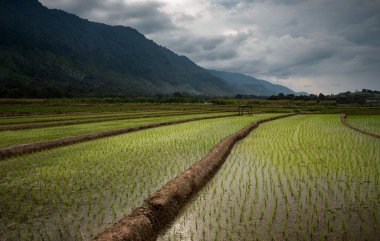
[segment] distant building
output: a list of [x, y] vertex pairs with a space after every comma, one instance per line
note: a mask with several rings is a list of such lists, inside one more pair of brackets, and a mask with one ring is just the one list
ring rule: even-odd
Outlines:
[[366, 103], [380, 103], [380, 99], [368, 99], [367, 98]]

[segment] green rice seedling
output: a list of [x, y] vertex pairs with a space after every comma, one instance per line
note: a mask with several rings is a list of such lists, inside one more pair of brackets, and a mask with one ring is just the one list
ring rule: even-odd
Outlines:
[[[338, 115], [300, 115], [263, 124], [242, 141], [235, 146], [227, 160], [214, 178], [200, 193], [193, 203], [189, 204], [186, 210], [197, 210], [203, 206], [212, 206], [214, 211], [206, 215], [202, 222], [206, 224], [219, 220], [219, 215], [213, 215], [219, 208], [226, 220], [223, 227], [225, 234], [218, 234], [218, 238], [225, 240], [325, 240], [349, 238], [355, 240], [375, 240], [380, 234], [378, 223], [379, 211], [377, 206], [380, 195], [379, 181], [380, 171], [380, 142], [376, 139], [351, 130], [341, 124]], [[159, 237], [160, 241], [167, 240], [168, 236], [175, 237], [171, 227], [165, 234]], [[215, 238], [216, 232], [212, 228], [207, 232], [209, 240]], [[195, 231], [195, 240], [203, 240], [201, 233]], [[222, 182], [227, 184], [227, 191], [221, 191], [220, 186]], [[180, 216], [174, 224], [180, 223], [184, 216]]]
[[[2, 213], [0, 224], [0, 239], [23, 240], [31, 240], [28, 235], [28, 222], [32, 222], [35, 233], [43, 233], [46, 239], [55, 240], [72, 240], [72, 237], [81, 236], [83, 240], [89, 240], [94, 235], [103, 230], [142, 203], [145, 198], [206, 154], [215, 145], [225, 137], [245, 126], [255, 119], [264, 118], [272, 115], [268, 113], [254, 116], [232, 117], [200, 121], [156, 128], [92, 141], [7, 159], [0, 162], [0, 209]], [[213, 215], [217, 215], [218, 210], [210, 210], [209, 205], [205, 205], [202, 212], [204, 221], [209, 219]], [[19, 225], [19, 235], [17, 230], [7, 228], [13, 221]], [[198, 231], [205, 227], [204, 222], [198, 222]], [[198, 239], [199, 235], [194, 233], [194, 239]], [[45, 223], [40, 226], [34, 225], [36, 223]], [[202, 215], [195, 215], [201, 219]]]
[[360, 129], [371, 133], [380, 134], [380, 115], [364, 115], [366, 116], [360, 115], [362, 116], [356, 115], [349, 115], [347, 119], [348, 123], [349, 123], [356, 127]]
[[40, 141], [45, 141], [50, 140], [85, 134], [107, 131], [136, 126], [157, 122], [192, 118], [197, 117], [221, 115], [226, 113], [209, 113], [205, 114], [199, 114], [179, 115], [156, 117], [140, 118], [121, 120], [116, 120], [92, 123], [63, 126], [50, 127], [33, 129], [6, 131], [0, 131], [0, 148], [8, 147], [10, 146], [35, 142]]

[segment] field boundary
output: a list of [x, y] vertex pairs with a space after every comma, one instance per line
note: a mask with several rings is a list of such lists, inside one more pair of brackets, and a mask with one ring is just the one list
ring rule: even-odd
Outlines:
[[85, 124], [101, 122], [132, 119], [147, 118], [161, 117], [170, 116], [182, 115], [203, 114], [211, 114], [214, 112], [180, 112], [178, 113], [157, 114], [153, 114], [131, 115], [132, 116], [125, 115], [106, 117], [90, 117], [83, 119], [82, 118], [76, 119], [74, 118], [72, 119], [52, 121], [35, 121], [36, 125], [31, 122], [31, 124], [23, 123], [20, 125], [14, 124], [14, 123], [2, 126], [0, 126], [0, 131], [22, 130], [29, 129], [33, 129], [51, 127], [65, 126], [81, 124]]
[[352, 125], [347, 122], [347, 115], [345, 114], [341, 114], [340, 119], [342, 124], [346, 126], [351, 129], [364, 134], [377, 138], [380, 138], [380, 135], [378, 134], [373, 133], [363, 130]]
[[[146, 115], [157, 115], [164, 114], [162, 115], [171, 114], [178, 114], [187, 113], [191, 114], [204, 113], [219, 113], [215, 112], [209, 111], [211, 112], [204, 111], [206, 112], [198, 111], [191, 112], [177, 111], [171, 112], [132, 112], [134, 113], [129, 112], [123, 113], [125, 114], [119, 113], [106, 113], [102, 115], [102, 113], [94, 114], [82, 114], [76, 115], [66, 114], [60, 115], [32, 116], [27, 116], [24, 118], [30, 118], [37, 117], [35, 118], [48, 117], [59, 117], [56, 119], [32, 120], [21, 120], [13, 122], [0, 122], [1, 126], [24, 125], [38, 123], [45, 123], [69, 121], [79, 120], [98, 119], [121, 117], [139, 116]], [[9, 119], [10, 117], [0, 117], [0, 118], [5, 118]], [[63, 118], [66, 116], [71, 116], [68, 118]]]
[[211, 179], [223, 164], [235, 144], [240, 140], [247, 136], [251, 131], [262, 123], [270, 121], [295, 115], [294, 113], [285, 115], [273, 117], [255, 121], [231, 135], [225, 138], [220, 142], [204, 157], [167, 183], [160, 189], [149, 196], [140, 207], [136, 208], [128, 215], [94, 238], [93, 241], [152, 241], [157, 239], [159, 232], [173, 221], [182, 208], [191, 198], [195, 194]]
[[128, 133], [151, 128], [170, 125], [184, 123], [194, 121], [212, 119], [227, 117], [237, 116], [237, 114], [228, 114], [226, 115], [208, 116], [183, 119], [150, 123], [142, 125], [108, 131], [87, 134], [83, 135], [67, 137], [58, 139], [30, 143], [17, 145], [0, 149], [0, 159], [21, 154], [39, 151], [72, 144], [80, 142], [83, 142], [101, 138], [113, 136]]

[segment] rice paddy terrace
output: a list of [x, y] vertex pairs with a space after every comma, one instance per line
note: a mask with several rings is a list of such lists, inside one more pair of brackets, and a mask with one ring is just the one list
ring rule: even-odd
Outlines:
[[[87, 135], [97, 135], [96, 138], [37, 149], [31, 152], [18, 152], [0, 158], [0, 240], [103, 240], [102, 237], [112, 237], [107, 240], [341, 240], [376, 240], [380, 235], [380, 140], [342, 124], [339, 114], [301, 114], [289, 116], [284, 113], [256, 113], [252, 115], [236, 116], [236, 112], [224, 109], [150, 110], [143, 111], [124, 111], [80, 113], [43, 113], [0, 117], [0, 152], [8, 148], [18, 149], [37, 144]], [[161, 224], [152, 228], [152, 234], [148, 237], [138, 233], [139, 227], [130, 225], [134, 219], [132, 214], [144, 207], [152, 208], [151, 200], [166, 191], [160, 210], [152, 210], [150, 218], [160, 212], [171, 210], [170, 216], [157, 216], [154, 222], [146, 216], [147, 222]], [[350, 125], [369, 133], [380, 134], [380, 116], [348, 115], [345, 120]], [[201, 172], [194, 171], [199, 163], [206, 169], [214, 165], [210, 175], [198, 179]], [[182, 201], [175, 210], [165, 206], [178, 199]], [[103, 236], [121, 229], [124, 236]], [[117, 132], [128, 128], [137, 128], [130, 132]], [[106, 136], [96, 134], [106, 132], [114, 133]], [[232, 148], [223, 148], [228, 141]], [[213, 155], [219, 158], [214, 164]], [[234, 136], [244, 131], [246, 135]]]

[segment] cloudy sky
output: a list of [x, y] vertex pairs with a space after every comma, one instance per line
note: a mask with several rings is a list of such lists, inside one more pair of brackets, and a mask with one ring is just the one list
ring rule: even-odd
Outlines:
[[328, 94], [365, 88], [380, 90], [380, 0], [247, 0], [243, 1], [231, 0], [40, 0], [41, 3], [50, 8], [62, 9], [87, 19], [113, 25], [124, 25], [134, 27], [149, 38], [181, 55], [185, 55], [202, 67], [243, 73], [288, 86], [294, 90]]

